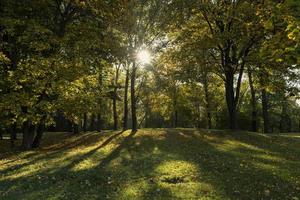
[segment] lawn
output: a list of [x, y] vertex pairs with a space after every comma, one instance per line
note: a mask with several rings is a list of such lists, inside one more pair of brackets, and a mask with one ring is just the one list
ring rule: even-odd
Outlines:
[[246, 132], [214, 131], [187, 129], [142, 129], [135, 133], [106, 131], [105, 133], [99, 133], [93, 132], [71, 136], [65, 133], [47, 133], [42, 148], [36, 151], [20, 152], [3, 150], [9, 145], [9, 141], [0, 141], [0, 199], [89, 199], [223, 199], [261, 199], [296, 200], [300, 199], [300, 135], [266, 135]]

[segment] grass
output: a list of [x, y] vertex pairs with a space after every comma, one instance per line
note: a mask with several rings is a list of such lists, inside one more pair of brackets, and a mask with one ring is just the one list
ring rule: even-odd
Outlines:
[[189, 129], [142, 129], [135, 133], [128, 131], [122, 133], [109, 131], [100, 134], [93, 132], [72, 136], [62, 133], [48, 133], [41, 149], [27, 152], [9, 151], [4, 147], [9, 146], [9, 141], [0, 141], [0, 199], [120, 199], [250, 199], [285, 199], [296, 200], [300, 199], [300, 135], [267, 135], [244, 132], [212, 131]]

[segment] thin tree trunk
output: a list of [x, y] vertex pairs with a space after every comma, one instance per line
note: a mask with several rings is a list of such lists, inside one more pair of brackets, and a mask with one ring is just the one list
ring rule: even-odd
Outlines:
[[251, 126], [251, 131], [256, 132], [257, 132], [257, 109], [256, 92], [254, 86], [253, 78], [252, 77], [252, 73], [250, 69], [248, 69], [248, 75], [250, 88], [251, 98], [252, 113], [251, 120], [252, 121]]
[[140, 128], [145, 120], [147, 116], [147, 111], [145, 114], [138, 125], [138, 128]]
[[[97, 121], [96, 128], [98, 132], [101, 132], [103, 126], [102, 125], [103, 123], [102, 118], [102, 114], [104, 106], [103, 103], [102, 98], [100, 98], [99, 103], [100, 109], [97, 115]], [[103, 84], [103, 69], [104, 68], [100, 67], [99, 77], [99, 81], [100, 91], [102, 94], [103, 90], [102, 92]]]
[[95, 129], [95, 116], [93, 113], [91, 116], [90, 129], [90, 131], [94, 131]]
[[174, 123], [174, 127], [177, 128], [178, 126], [178, 112], [179, 111], [175, 110], [175, 112], [174, 116], [175, 114], [174, 119], [175, 117], [174, 121], [175, 119]]
[[175, 129], [178, 125], [178, 118], [177, 103], [177, 89], [175, 84], [175, 87], [173, 91], [173, 126]]
[[207, 71], [204, 76], [203, 84], [204, 88], [205, 97], [206, 105], [206, 110], [207, 124], [207, 128], [210, 129], [212, 128], [211, 116], [210, 103], [209, 93], [208, 86], [207, 75]]
[[135, 87], [136, 71], [137, 70], [135, 61], [134, 61], [132, 66], [131, 83], [131, 104], [132, 120], [132, 131], [137, 131], [137, 123], [136, 106], [136, 102], [137, 104], [136, 100]]
[[64, 129], [63, 124], [63, 119], [62, 114], [58, 111], [57, 110], [55, 117], [54, 116], [55, 126], [55, 131], [58, 132], [62, 131]]
[[175, 129], [178, 125], [178, 118], [177, 103], [177, 90], [176, 83], [174, 83], [173, 96], [173, 110], [172, 125]]
[[77, 123], [73, 122], [72, 124], [73, 130], [73, 134], [79, 134], [80, 130], [79, 132], [79, 125]]
[[117, 130], [118, 128], [118, 121], [117, 106], [117, 101], [115, 97], [113, 99], [113, 113], [114, 127], [113, 125], [114, 130]]
[[118, 120], [117, 105], [117, 91], [118, 87], [119, 71], [119, 66], [117, 66], [115, 78], [114, 87], [114, 91], [113, 106], [113, 112], [114, 126], [114, 130], [117, 130], [118, 128]]
[[288, 121], [287, 117], [289, 116], [286, 116], [286, 106], [284, 104], [286, 103], [282, 103], [281, 108], [281, 113], [279, 125], [279, 130], [281, 133], [286, 132], [286, 129], [287, 119]]
[[30, 146], [30, 143], [28, 146], [28, 141], [29, 127], [29, 123], [30, 122], [26, 121], [24, 123], [23, 121], [22, 130], [22, 134], [23, 134], [22, 138], [22, 142], [21, 147], [23, 150], [27, 150]]
[[201, 128], [201, 111], [200, 102], [198, 102], [197, 105], [197, 128]]
[[128, 126], [128, 95], [129, 79], [129, 69], [126, 69], [126, 76], [125, 83], [124, 98], [124, 109], [123, 124], [123, 130], [127, 130]]
[[15, 123], [11, 126], [10, 131], [10, 137], [11, 147], [13, 148], [15, 145], [14, 141], [17, 139], [17, 135], [16, 130], [17, 132], [16, 128], [16, 124]]
[[298, 126], [298, 131], [300, 134], [300, 119], [299, 117]]
[[17, 126], [15, 122], [12, 126], [12, 138], [15, 140], [17, 140]]
[[282, 109], [281, 113], [280, 126], [280, 132], [291, 132], [292, 127], [290, 126], [292, 126], [291, 121], [291, 119], [288, 114], [287, 105], [287, 100], [285, 97], [284, 101], [282, 101], [281, 109]]
[[[101, 110], [97, 115], [97, 131], [100, 132], [101, 132], [103, 126], [102, 125], [102, 117]], [[101, 102], [100, 104], [102, 104]], [[101, 109], [102, 111], [102, 108]]]
[[68, 132], [72, 133], [73, 131], [73, 122], [67, 119], [65, 122], [67, 123], [67, 128]]
[[270, 131], [269, 117], [268, 106], [268, 95], [265, 89], [262, 89], [262, 109], [263, 113], [264, 129], [264, 133], [269, 133]]
[[86, 132], [87, 130], [87, 113], [84, 113], [83, 120], [83, 131]]

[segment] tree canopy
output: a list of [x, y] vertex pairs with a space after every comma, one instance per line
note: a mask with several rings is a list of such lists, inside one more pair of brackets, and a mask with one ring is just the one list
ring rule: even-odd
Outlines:
[[[300, 131], [299, 102], [300, 27], [299, 4], [297, 0], [280, 1], [218, 0], [205, 1], [159, 0], [115, 0], [101, 1], [79, 0], [2, 0], [0, 6], [0, 124], [1, 132], [11, 134], [12, 145], [17, 132], [22, 132], [23, 136], [22, 148], [26, 149], [39, 146], [44, 131], [69, 131], [75, 133], [79, 131], [130, 128], [134, 131], [141, 127], [193, 127], [215, 129], [240, 129], [264, 132], [285, 132]], [[138, 54], [142, 51], [149, 53], [150, 63], [145, 63], [138, 59]]]

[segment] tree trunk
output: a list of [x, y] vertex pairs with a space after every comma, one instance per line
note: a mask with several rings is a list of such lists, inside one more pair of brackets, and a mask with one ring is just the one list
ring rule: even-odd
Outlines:
[[196, 105], [197, 111], [197, 123], [196, 121], [197, 125], [197, 128], [201, 128], [201, 111], [200, 102], [197, 102], [197, 107]]
[[15, 140], [17, 140], [17, 126], [15, 122], [12, 127], [12, 138]]
[[113, 113], [114, 127], [113, 126], [114, 130], [116, 130], [118, 129], [118, 120], [117, 105], [117, 101], [115, 97], [113, 100]]
[[174, 127], [177, 128], [178, 126], [178, 112], [179, 111], [175, 110], [174, 117]]
[[94, 131], [95, 129], [95, 116], [93, 113], [91, 116], [90, 129], [90, 131]]
[[17, 135], [16, 130], [17, 132], [16, 128], [16, 124], [15, 123], [11, 126], [10, 131], [10, 137], [11, 147], [13, 148], [15, 145], [14, 141], [17, 139]]
[[131, 104], [132, 120], [132, 131], [136, 131], [137, 129], [137, 121], [136, 108], [136, 104], [135, 87], [136, 71], [137, 70], [135, 61], [134, 61], [132, 66], [131, 83]]
[[25, 150], [31, 149], [30, 148], [33, 141], [34, 136], [35, 126], [30, 123], [32, 122], [26, 121], [23, 124], [23, 135], [21, 147], [24, 151]]
[[281, 133], [286, 132], [287, 128], [286, 129], [287, 125], [288, 117], [286, 114], [286, 108], [285, 101], [284, 101], [281, 106], [281, 113], [279, 125], [279, 130]]
[[212, 128], [211, 116], [210, 103], [209, 93], [208, 86], [207, 75], [207, 71], [204, 76], [203, 84], [204, 88], [205, 97], [206, 105], [206, 110], [207, 124], [207, 128], [210, 129]]
[[41, 121], [37, 128], [36, 133], [36, 135], [31, 146], [33, 148], [37, 148], [39, 147], [42, 140], [43, 132], [44, 134], [45, 126], [44, 121]]
[[118, 128], [118, 120], [117, 105], [117, 95], [118, 97], [117, 92], [118, 87], [119, 71], [119, 66], [117, 66], [116, 71], [114, 86], [114, 91], [113, 106], [113, 112], [114, 126], [114, 130], [117, 130]]
[[73, 131], [73, 122], [72, 121], [67, 119], [66, 121], [67, 125], [67, 128], [68, 132], [72, 133]]
[[270, 131], [269, 117], [268, 106], [268, 95], [265, 89], [262, 89], [262, 109], [263, 113], [264, 129], [264, 133], [269, 133]]
[[[98, 132], [101, 132], [103, 126], [101, 125], [103, 124], [102, 121], [102, 115], [104, 108], [103, 110], [104, 106], [103, 103], [102, 98], [100, 98], [99, 103], [100, 110], [99, 111], [97, 115], [97, 121], [96, 128]], [[100, 70], [99, 75], [99, 80], [100, 92], [103, 93], [102, 89], [103, 87], [103, 67], [101, 66], [99, 70]]]
[[[226, 48], [223, 55], [224, 59], [224, 62], [222, 62], [225, 72], [225, 87], [226, 99], [229, 116], [229, 128], [234, 130], [234, 129], [238, 128], [237, 125], [237, 106], [239, 102], [240, 94], [240, 87], [241, 87], [244, 70], [245, 64], [245, 57], [248, 53], [248, 50], [245, 51], [242, 60], [241, 64], [238, 63], [238, 60], [233, 66], [232, 63], [232, 59], [230, 59], [230, 53], [235, 54], [236, 52], [230, 52], [230, 48]], [[239, 65], [239, 71], [238, 76], [236, 82], [236, 86], [234, 85], [235, 81], [234, 77], [236, 72], [236, 68], [237, 70]]]
[[291, 132], [292, 128], [292, 124], [291, 119], [288, 113], [287, 106], [288, 102], [287, 104], [287, 99], [285, 98], [282, 102], [281, 109], [282, 109], [281, 113], [280, 126], [280, 131], [281, 133], [286, 132]]
[[251, 131], [256, 132], [257, 132], [257, 107], [256, 96], [256, 92], [254, 87], [254, 83], [252, 78], [252, 74], [251, 70], [248, 69], [248, 75], [250, 88], [251, 98], [252, 115], [251, 120], [252, 121], [251, 126]]
[[123, 124], [123, 130], [127, 130], [128, 126], [128, 95], [129, 79], [129, 69], [126, 69], [126, 76], [125, 83], [124, 98], [124, 109]]
[[175, 129], [178, 125], [178, 118], [177, 103], [177, 91], [176, 84], [174, 84], [173, 97], [173, 122], [172, 124]]
[[233, 73], [227, 73], [226, 76], [225, 87], [226, 97], [226, 101], [228, 110], [229, 118], [229, 128], [232, 129], [236, 129], [236, 107], [234, 91], [234, 80]]
[[97, 131], [100, 132], [101, 132], [103, 126], [102, 125], [102, 119], [101, 110], [97, 115]]
[[300, 119], [299, 117], [298, 126], [298, 131], [300, 134]]
[[79, 132], [79, 125], [76, 123], [74, 121], [72, 125], [73, 129], [73, 134], [79, 134], [80, 130]]
[[84, 113], [83, 120], [83, 131], [86, 132], [87, 130], [87, 113]]

